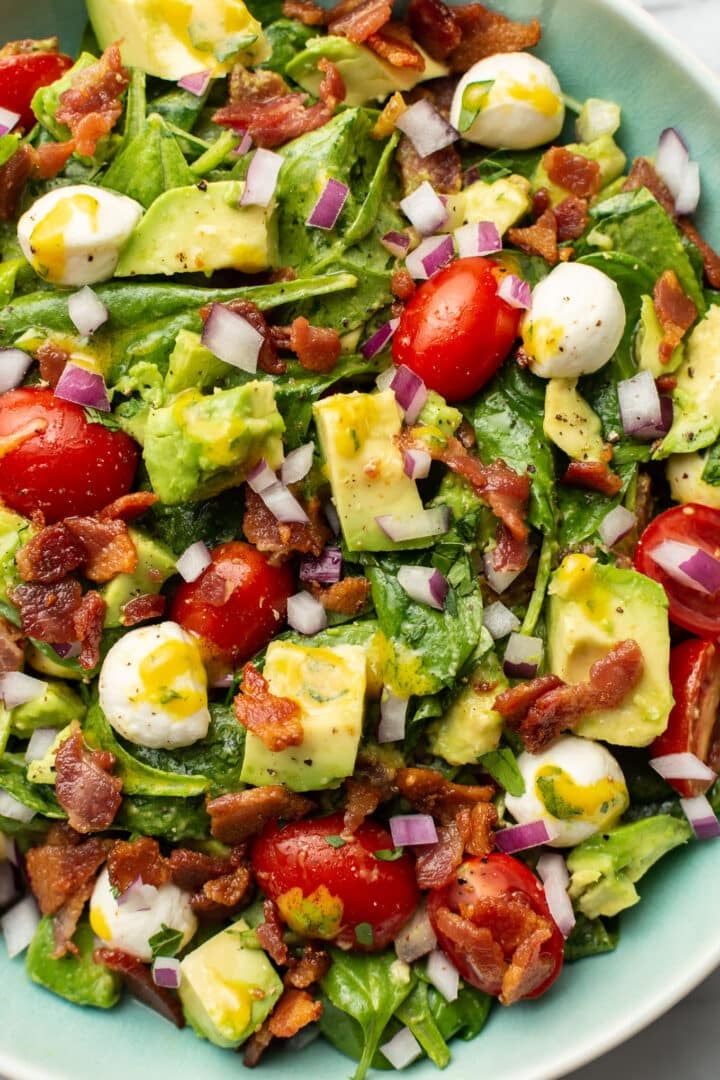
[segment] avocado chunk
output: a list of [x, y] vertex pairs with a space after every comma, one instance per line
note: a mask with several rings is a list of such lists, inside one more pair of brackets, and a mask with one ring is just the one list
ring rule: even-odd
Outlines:
[[267, 380], [251, 382], [206, 396], [193, 389], [184, 390], [167, 406], [150, 410], [146, 425], [143, 455], [153, 489], [164, 503], [169, 505], [208, 498], [241, 483], [255, 464], [263, 457], [273, 469], [279, 467], [283, 457], [282, 438], [284, 423], [275, 403], [273, 384]]
[[221, 360], [202, 344], [200, 334], [182, 328], [177, 335], [174, 348], [169, 358], [168, 369], [164, 383], [164, 390], [169, 397], [188, 389], [211, 390], [233, 368]]
[[329, 35], [310, 39], [304, 50], [298, 53], [287, 65], [285, 74], [317, 98], [322, 75], [317, 63], [324, 57], [336, 65], [346, 89], [344, 104], [348, 106], [359, 106], [384, 99], [395, 91], [408, 91], [422, 81], [448, 75], [448, 68], [443, 64], [432, 59], [416, 43], [415, 46], [423, 57], [425, 66], [422, 71], [394, 66], [363, 45], [354, 43], [343, 37]]
[[[601, 190], [614, 181], [622, 174], [626, 164], [626, 157], [611, 135], [605, 134], [588, 143], [572, 143], [564, 145], [567, 151], [597, 162], [600, 168]], [[548, 191], [552, 206], [556, 206], [571, 194], [569, 190], [551, 181], [541, 160], [537, 167], [531, 181], [533, 194], [543, 188]]]
[[138, 563], [134, 572], [119, 574], [99, 590], [107, 605], [104, 624], [106, 628], [125, 625], [123, 617], [123, 606], [141, 595], [158, 594], [165, 581], [175, 573], [175, 555], [161, 543], [136, 529], [130, 528], [129, 533], [137, 551]]
[[687, 841], [692, 835], [692, 828], [685, 819], [661, 814], [621, 826], [608, 832], [591, 836], [571, 851], [566, 861], [571, 875], [569, 892], [579, 910], [589, 918], [614, 915], [638, 902], [640, 898], [634, 884], [666, 853]]
[[9, 510], [0, 507], [0, 601], [9, 602], [9, 590], [19, 583], [19, 577], [15, 561], [15, 556], [20, 547], [29, 540], [34, 531], [30, 521], [23, 517]]
[[454, 765], [473, 764], [483, 754], [496, 749], [499, 744], [503, 726], [503, 719], [493, 707], [494, 699], [509, 686], [494, 652], [489, 652], [470, 677], [466, 685], [439, 719], [431, 724], [428, 730], [429, 752]]
[[29, 737], [36, 728], [41, 727], [63, 728], [73, 720], [82, 720], [87, 710], [78, 694], [63, 682], [47, 681], [44, 694], [10, 710], [10, 723], [12, 732], [22, 737]]
[[243, 941], [249, 925], [240, 918], [231, 926], [214, 936], [186, 955], [181, 964], [182, 977], [179, 993], [185, 1017], [198, 1036], [224, 1048], [235, 1048], [245, 1041], [268, 1016], [283, 991], [282, 982], [262, 949], [245, 947]]
[[581, 720], [575, 730], [577, 735], [618, 745], [641, 747], [647, 745], [665, 730], [673, 700], [668, 672], [670, 644], [666, 595], [662, 586], [636, 571], [602, 564], [586, 555], [574, 554], [566, 557], [550, 580], [547, 622], [548, 630], [548, 670], [570, 684], [587, 680], [590, 666], [622, 640], [634, 639], [642, 651], [644, 662], [643, 673], [636, 687], [626, 695], [618, 707], [590, 713]]
[[258, 736], [248, 730], [241, 779], [246, 783], [260, 786], [281, 783], [294, 791], [308, 791], [337, 786], [341, 780], [353, 773], [361, 733], [366, 685], [366, 658], [364, 649], [356, 645], [339, 645], [332, 647], [311, 647], [276, 641], [268, 646], [263, 674], [273, 694], [294, 700], [300, 708], [303, 739], [300, 744], [280, 751], [270, 751]]
[[156, 199], [133, 230], [121, 253], [115, 272], [116, 277], [159, 274], [171, 275], [194, 272], [209, 272], [229, 268], [248, 273], [257, 273], [270, 267], [268, 231], [269, 208], [239, 205], [245, 183], [241, 181], [218, 181], [176, 188], [167, 191]]
[[78, 953], [58, 958], [53, 957], [55, 946], [52, 917], [44, 916], [41, 920], [26, 955], [26, 971], [33, 981], [60, 996], [76, 1004], [106, 1009], [114, 1006], [120, 998], [122, 983], [119, 975], [93, 960], [94, 934], [86, 920], [80, 923], [73, 937]]
[[577, 461], [603, 461], [604, 443], [600, 418], [578, 391], [576, 379], [551, 378], [546, 384], [543, 429], [546, 436], [570, 458]]
[[43, 756], [29, 763], [26, 772], [27, 781], [31, 783], [50, 785], [54, 787], [56, 778], [55, 761], [57, 752], [62, 743], [73, 734], [77, 727], [74, 720], [58, 731], [51, 745]]
[[644, 295], [641, 300], [640, 320], [635, 339], [635, 355], [639, 369], [650, 371], [654, 379], [676, 371], [684, 359], [684, 343], [680, 343], [675, 349], [668, 361], [664, 363], [660, 360], [659, 349], [663, 336], [663, 332], [655, 310], [652, 296]]
[[707, 462], [707, 454], [697, 453], [674, 454], [667, 460], [665, 471], [673, 500], [680, 503], [697, 503], [720, 510], [720, 486], [709, 483], [703, 477]]
[[345, 542], [350, 550], [389, 551], [409, 545], [393, 542], [377, 523], [376, 517], [387, 514], [402, 518], [421, 512], [423, 507], [416, 483], [405, 474], [402, 453], [394, 441], [402, 426], [402, 414], [392, 389], [377, 393], [335, 394], [313, 404], [313, 412], [331, 486], [333, 499], [340, 521]]
[[529, 212], [531, 207], [530, 184], [527, 178], [514, 174], [489, 183], [479, 179], [457, 194], [449, 197], [448, 201], [453, 223], [457, 225], [490, 221], [496, 226], [501, 236]]
[[714, 443], [720, 434], [720, 306], [714, 305], [709, 308], [706, 316], [693, 330], [686, 342], [684, 360], [676, 372], [677, 384], [673, 393], [674, 419], [672, 426], [654, 457], [663, 458], [672, 453], [683, 453], [702, 449]]

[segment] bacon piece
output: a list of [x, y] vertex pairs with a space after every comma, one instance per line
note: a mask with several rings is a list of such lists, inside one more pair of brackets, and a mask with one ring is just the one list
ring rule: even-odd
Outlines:
[[216, 571], [215, 566], [211, 565], [204, 571], [199, 579], [195, 595], [197, 600], [215, 607], [220, 607], [224, 605], [232, 591], [232, 585]]
[[286, 986], [292, 986], [300, 989], [304, 989], [321, 979], [330, 968], [330, 957], [326, 950], [310, 942], [304, 946], [301, 958], [296, 961], [291, 957], [291, 967], [285, 974], [283, 980]]
[[285, 561], [295, 553], [319, 556], [332, 534], [324, 519], [320, 500], [314, 496], [304, 506], [311, 523], [279, 523], [257, 494], [247, 487], [243, 528], [243, 532], [248, 541], [256, 546], [259, 551], [270, 554], [270, 563], [277, 564]]
[[286, 966], [291, 958], [288, 948], [283, 939], [283, 929], [277, 906], [273, 900], [266, 899], [263, 904], [264, 922], [256, 927], [256, 934], [262, 946], [271, 958], [277, 965]]
[[601, 176], [599, 163], [582, 155], [574, 153], [565, 147], [553, 146], [543, 155], [542, 163], [550, 180], [555, 184], [563, 188], [578, 198], [590, 199], [601, 189]]
[[0, 221], [10, 221], [17, 216], [24, 187], [32, 172], [32, 147], [23, 144], [0, 168]]
[[403, 196], [409, 195], [425, 181], [429, 182], [437, 193], [454, 194], [460, 191], [462, 184], [462, 164], [458, 153], [453, 144], [424, 157], [420, 157], [409, 138], [403, 136], [400, 141], [396, 155], [396, 162], [400, 172]]
[[[225, 875], [232, 864], [229, 859], [221, 858], [190, 849], [180, 848], [175, 848], [171, 851], [168, 861], [171, 878], [174, 884], [183, 889], [193, 893], [201, 890], [206, 882]], [[240, 854], [237, 863], [241, 861], [244, 850], [243, 846], [236, 849]]]
[[452, 879], [456, 870], [463, 860], [465, 839], [457, 823], [453, 821], [446, 825], [440, 825], [437, 829], [438, 840], [436, 844], [416, 846], [416, 878], [419, 889], [440, 888], [448, 884]]
[[362, 0], [351, 11], [338, 15], [331, 10], [328, 28], [329, 34], [334, 35], [344, 36], [354, 43], [362, 43], [378, 31], [391, 19], [392, 11], [391, 5], [385, 0]]
[[155, 985], [149, 967], [136, 957], [118, 949], [106, 948], [97, 948], [94, 952], [93, 957], [96, 963], [101, 964], [122, 975], [125, 986], [133, 996], [179, 1028], [183, 1028], [185, 1024], [182, 1007], [177, 997], [169, 990]]
[[75, 140], [59, 143], [45, 143], [33, 149], [31, 179], [50, 179], [55, 177], [64, 167], [75, 148]]
[[30, 885], [43, 915], [54, 915], [80, 889], [94, 879], [107, 857], [109, 842], [98, 837], [83, 839], [66, 824], [57, 824], [49, 832], [45, 842], [29, 850], [24, 858]]
[[407, 269], [403, 268], [398, 268], [392, 273], [390, 284], [392, 294], [398, 299], [402, 301], [408, 301], [414, 294], [417, 287], [415, 282]]
[[270, 751], [277, 752], [302, 743], [304, 734], [300, 717], [300, 709], [297, 703], [288, 698], [277, 696], [270, 691], [267, 681], [252, 663], [246, 663], [243, 669], [243, 682], [233, 702], [234, 715], [240, 723], [259, 738]]
[[107, 751], [85, 750], [79, 726], [70, 736], [63, 741], [56, 753], [56, 777], [55, 788], [58, 801], [68, 815], [70, 825], [78, 832], [83, 833], [105, 830], [111, 826], [122, 801], [121, 793], [122, 779], [111, 775], [110, 771], [115, 763], [115, 756]]
[[622, 480], [620, 476], [612, 471], [606, 462], [598, 461], [572, 461], [560, 481], [567, 486], [585, 488], [597, 491], [608, 496], [613, 496], [619, 493], [622, 488]]
[[[267, 322], [263, 314], [254, 302], [241, 299], [233, 299], [221, 305], [231, 312], [244, 318], [264, 338], [258, 356], [258, 368], [266, 374], [283, 374], [286, 369], [285, 363], [279, 359], [270, 332]], [[200, 308], [200, 316], [205, 324], [215, 304], [210, 304]]]
[[24, 637], [7, 619], [0, 615], [0, 674], [21, 670], [24, 657]]
[[77, 153], [83, 156], [91, 156], [95, 153], [98, 140], [111, 131], [122, 112], [121, 96], [129, 83], [129, 71], [122, 66], [119, 47], [116, 43], [106, 49], [97, 62], [73, 74], [70, 87], [60, 95], [56, 118], [58, 122], [68, 126], [75, 141]]
[[516, 539], [503, 522], [499, 522], [496, 531], [496, 538], [497, 542], [491, 556], [493, 568], [498, 572], [507, 571], [522, 571], [527, 567], [530, 554], [529, 547], [526, 539]]
[[289, 87], [281, 75], [275, 71], [261, 69], [249, 70], [241, 64], [236, 64], [233, 68], [229, 81], [229, 100], [231, 104], [241, 102], [262, 102], [289, 94]]
[[316, 582], [309, 582], [310, 592], [323, 606], [328, 611], [351, 615], [357, 615], [366, 607], [370, 591], [370, 581], [364, 577], [347, 577], [340, 581], [327, 586], [320, 585]]
[[365, 44], [380, 57], [396, 67], [414, 69], [422, 72], [425, 68], [425, 60], [413, 43], [409, 28], [403, 23], [392, 21], [384, 26], [378, 31], [367, 38]]
[[159, 618], [164, 614], [166, 606], [166, 597], [159, 594], [142, 594], [135, 597], [121, 606], [121, 621], [124, 626], [129, 627], [154, 618]]
[[32, 581], [48, 584], [57, 584], [71, 572], [84, 564], [86, 557], [85, 547], [62, 521], [41, 530], [18, 550], [15, 557], [18, 570], [22, 580], [28, 582]]
[[258, 1030], [253, 1033], [243, 1046], [243, 1065], [248, 1068], [254, 1068], [259, 1062], [264, 1052], [270, 1044], [273, 1038], [266, 1021]]
[[120, 519], [127, 523], [134, 520], [144, 514], [158, 501], [158, 497], [155, 493], [148, 491], [136, 491], [121, 496], [105, 507], [95, 515], [99, 521], [103, 522], [116, 519]]
[[273, 1036], [283, 1038], [289, 1038], [293, 1036], [306, 1025], [317, 1021], [321, 1015], [323, 1009], [322, 1002], [313, 1000], [311, 996], [304, 990], [291, 987], [285, 990], [269, 1018], [268, 1025]]
[[328, 10], [310, 0], [283, 0], [282, 11], [284, 17], [297, 20], [308, 26], [324, 26], [327, 20]]
[[461, 949], [486, 992], [498, 994], [502, 987], [502, 980], [506, 965], [503, 950], [495, 940], [489, 928], [480, 926], [445, 907], [441, 907], [436, 911], [435, 919], [438, 931]]
[[102, 521], [93, 517], [70, 517], [64, 520], [64, 524], [82, 545], [86, 551], [83, 573], [90, 580], [100, 583], [107, 582], [120, 573], [133, 573], [137, 567], [138, 561], [137, 551], [124, 521], [118, 518]]
[[686, 295], [674, 270], [666, 269], [656, 281], [653, 292], [653, 306], [663, 331], [659, 349], [660, 362], [664, 364], [669, 362], [674, 351], [697, 318], [698, 312], [695, 303]]
[[346, 799], [343, 823], [344, 832], [351, 836], [367, 817], [373, 814], [383, 799], [383, 793], [380, 788], [368, 781], [349, 778], [345, 783]]
[[543, 258], [552, 266], [556, 264], [560, 257], [557, 244], [558, 236], [558, 222], [552, 210], [548, 209], [530, 226], [521, 228], [515, 227], [508, 230], [508, 237], [510, 242], [524, 252], [531, 255], [539, 255]]
[[171, 874], [169, 861], [162, 856], [157, 840], [149, 837], [142, 837], [132, 841], [119, 840], [114, 843], [108, 855], [108, 872], [111, 886], [122, 894], [139, 879], [144, 884], [159, 887], [169, 881]]
[[519, 684], [502, 692], [494, 701], [493, 708], [497, 711], [512, 725], [520, 721], [534, 704], [545, 694], [565, 684], [557, 675], [547, 674]]
[[41, 378], [54, 389], [58, 382], [67, 362], [70, 358], [70, 354], [65, 350], [50, 340], [46, 340], [37, 349], [35, 355], [38, 361]]
[[432, 58], [441, 62], [455, 49], [461, 44], [462, 31], [453, 11], [440, 0], [411, 0], [406, 16], [413, 37]]
[[77, 954], [78, 950], [72, 940], [86, 903], [90, 898], [94, 890], [94, 879], [82, 886], [67, 900], [53, 917], [53, 936], [55, 948], [52, 954], [52, 959], [60, 959], [69, 953]]
[[557, 224], [557, 242], [563, 242], [579, 238], [585, 230], [589, 221], [588, 205], [585, 199], [570, 195], [553, 209]]
[[99, 649], [102, 635], [107, 604], [103, 597], [97, 592], [93, 590], [86, 593], [73, 615], [73, 633], [69, 640], [79, 640], [82, 646], [78, 660], [81, 666], [87, 670], [95, 668], [99, 661]]
[[494, 829], [498, 822], [498, 814], [494, 803], [484, 803], [478, 802], [472, 808], [470, 812], [469, 833], [465, 842], [465, 850], [469, 853], [476, 856], [484, 856], [490, 853], [495, 847], [495, 834]]
[[533, 18], [529, 24], [512, 21], [500, 13], [491, 11], [479, 3], [471, 3], [464, 6], [454, 7], [453, 13], [461, 31], [461, 42], [445, 57], [452, 72], [463, 73], [480, 60], [497, 53], [515, 52], [534, 47], [540, 41], [541, 27], [538, 20]]
[[318, 69], [324, 74], [318, 89], [318, 93], [321, 100], [332, 113], [338, 104], [345, 100], [346, 94], [346, 88], [339, 70], [337, 66], [327, 58], [323, 57], [317, 63]]
[[11, 600], [19, 607], [22, 630], [26, 635], [51, 644], [62, 643], [75, 640], [73, 616], [82, 601], [82, 591], [79, 582], [71, 578], [67, 578], [56, 584], [29, 583], [17, 586], [12, 592]]
[[296, 317], [290, 327], [289, 343], [291, 350], [295, 352], [301, 365], [307, 370], [322, 373], [329, 372], [335, 367], [342, 348], [339, 332], [332, 328], [312, 327], [305, 317]]
[[659, 394], [670, 394], [677, 388], [677, 377], [674, 375], [663, 375], [655, 378], [655, 384]]
[[228, 844], [237, 844], [260, 832], [269, 821], [280, 818], [288, 821], [302, 818], [314, 808], [314, 802], [277, 784], [224, 794], [207, 802], [207, 811], [211, 820], [211, 836]]
[[207, 917], [225, 918], [246, 904], [253, 881], [249, 866], [241, 865], [218, 877], [209, 880], [191, 897], [191, 905], [195, 913]]
[[698, 248], [702, 256], [705, 276], [710, 287], [714, 289], [720, 289], [720, 256], [702, 236], [692, 221], [687, 217], [682, 216], [677, 221], [678, 227], [685, 237]]
[[553, 973], [555, 966], [554, 958], [550, 954], [542, 955], [542, 945], [552, 937], [552, 928], [548, 925], [538, 928], [517, 946], [510, 963], [503, 976], [501, 992], [499, 996], [500, 1003], [507, 1006], [529, 996], [540, 987]]
[[489, 802], [494, 794], [494, 788], [490, 785], [470, 785], [454, 783], [446, 779], [440, 771], [428, 768], [413, 767], [397, 769], [395, 781], [401, 793], [413, 806], [419, 812], [430, 814], [445, 824], [453, 822], [458, 811], [464, 807], [471, 807], [478, 802]]

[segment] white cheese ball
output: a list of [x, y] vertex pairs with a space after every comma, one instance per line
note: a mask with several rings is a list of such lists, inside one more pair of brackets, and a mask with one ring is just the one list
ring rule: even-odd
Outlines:
[[144, 213], [142, 205], [127, 196], [91, 185], [73, 185], [53, 189], [35, 201], [19, 220], [17, 229], [18, 241], [25, 257], [39, 276], [56, 285], [83, 286], [112, 278], [121, 251], [133, 229]]
[[533, 373], [543, 378], [575, 378], [595, 372], [610, 360], [619, 345], [625, 329], [626, 315], [623, 300], [615, 282], [600, 270], [586, 264], [569, 262], [557, 265], [533, 290], [531, 308], [523, 317], [521, 328], [524, 350], [528, 356]]
[[541, 820], [546, 823], [550, 832], [556, 834], [549, 844], [554, 847], [573, 846], [590, 836], [615, 824], [629, 804], [629, 795], [623, 774], [616, 760], [604, 746], [591, 740], [570, 735], [562, 737], [549, 748], [538, 754], [522, 753], [518, 759], [518, 766], [525, 782], [526, 792], [521, 796], [505, 795], [506, 809], [520, 825]]
[[151, 885], [131, 886], [124, 896], [116, 898], [110, 884], [108, 870], [104, 869], [97, 881], [90, 902], [89, 917], [92, 930], [105, 947], [120, 949], [144, 961], [152, 960], [152, 950], [148, 939], [166, 927], [180, 932], [183, 936], [178, 951], [190, 941], [196, 932], [198, 923], [191, 907], [189, 894], [170, 882], [157, 888]]
[[466, 88], [476, 83], [492, 82], [482, 107], [467, 130], [461, 132], [463, 138], [488, 147], [521, 150], [540, 146], [557, 138], [562, 128], [565, 112], [561, 88], [553, 71], [547, 64], [529, 53], [519, 52], [492, 55], [474, 64], [461, 79], [454, 94], [450, 114], [450, 123], [459, 130], [463, 96]]
[[99, 676], [99, 703], [109, 723], [123, 738], [141, 746], [170, 749], [189, 745], [206, 736], [210, 720], [207, 696], [207, 678], [198, 647], [193, 638], [174, 622], [164, 622], [156, 625], [139, 627], [131, 630], [115, 643], [107, 654]]

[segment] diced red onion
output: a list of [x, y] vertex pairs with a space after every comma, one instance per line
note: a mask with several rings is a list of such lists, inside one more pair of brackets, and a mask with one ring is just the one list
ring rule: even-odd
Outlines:
[[617, 389], [621, 420], [625, 434], [642, 439], [654, 439], [666, 433], [672, 421], [672, 415], [668, 424], [667, 411], [663, 413], [663, 405], [654, 380], [649, 371], [642, 371], [629, 379], [620, 381], [617, 385]]
[[287, 620], [289, 625], [298, 632], [308, 636], [313, 635], [327, 627], [327, 614], [322, 604], [306, 591], [301, 591], [288, 598], [287, 606]]
[[6, 108], [0, 106], [0, 137], [10, 133], [20, 119], [20, 114]]
[[366, 359], [370, 360], [385, 348], [391, 339], [399, 324], [399, 318], [395, 318], [390, 320], [381, 326], [360, 348], [360, 352]]
[[247, 483], [255, 493], [260, 494], [269, 488], [277, 482], [277, 476], [263, 457], [250, 471], [247, 476]]
[[441, 949], [434, 949], [427, 958], [426, 974], [428, 979], [435, 987], [447, 1002], [452, 1002], [458, 998], [460, 977], [457, 969]]
[[32, 361], [32, 357], [19, 348], [0, 348], [0, 395], [20, 385]]
[[399, 518], [394, 515], [385, 515], [377, 516], [375, 520], [380, 527], [390, 539], [396, 542], [401, 542], [441, 535], [448, 531], [450, 523], [450, 513], [448, 507], [440, 506], [420, 511], [414, 514], [404, 516]]
[[242, 316], [217, 303], [213, 303], [201, 335], [202, 344], [221, 360], [239, 369], [252, 374], [256, 373], [259, 353], [264, 341], [263, 335]]
[[700, 169], [698, 162], [689, 161], [679, 190], [675, 200], [675, 209], [678, 214], [683, 215], [693, 214], [698, 206], [701, 192]]
[[390, 816], [389, 823], [391, 833], [395, 847], [413, 846], [438, 843], [438, 838], [435, 823], [431, 815], [425, 814], [409, 814]]
[[495, 640], [502, 638], [515, 631], [519, 630], [521, 623], [518, 617], [500, 601], [496, 601], [485, 608], [483, 612], [483, 624]]
[[332, 229], [335, 225], [349, 194], [348, 186], [333, 178], [329, 178], [326, 183], [306, 222], [308, 226], [316, 227], [328, 230]]
[[311, 469], [315, 444], [311, 441], [291, 451], [285, 458], [281, 466], [281, 479], [284, 484], [296, 483], [304, 479]]
[[168, 989], [175, 990], [179, 989], [182, 977], [181, 967], [179, 959], [172, 957], [163, 957], [157, 956], [153, 962], [152, 967], [152, 978], [155, 985]]
[[52, 646], [53, 649], [61, 659], [71, 659], [79, 656], [82, 650], [79, 642], [65, 642], [63, 643], [57, 643]]
[[650, 766], [662, 777], [667, 780], [696, 780], [712, 782], [716, 779], [717, 774], [694, 754], [690, 752], [678, 752], [654, 758], [649, 761]]
[[720, 561], [701, 548], [675, 540], [663, 540], [648, 552], [653, 561], [675, 580], [690, 588], [707, 595], [713, 595], [720, 590]]
[[401, 258], [406, 255], [410, 246], [410, 238], [405, 232], [390, 231], [381, 238], [381, 242], [388, 252], [394, 256]]
[[18, 891], [13, 867], [8, 861], [0, 863], [0, 907], [4, 908], [14, 899]]
[[307, 524], [310, 520], [303, 508], [286, 486], [279, 481], [277, 481], [259, 493], [260, 497], [277, 521], [289, 524], [295, 522]]
[[404, 364], [400, 364], [395, 370], [395, 373], [390, 383], [390, 387], [395, 394], [398, 403], [404, 414], [405, 423], [412, 424], [416, 420], [427, 399], [427, 389], [421, 377]]
[[509, 638], [504, 657], [503, 666], [504, 673], [509, 677], [520, 678], [534, 678], [537, 674], [538, 669], [543, 657], [543, 651], [544, 647], [542, 639], [518, 633], [512, 633]]
[[381, 1052], [397, 1071], [406, 1067], [422, 1055], [423, 1051], [421, 1046], [408, 1027], [403, 1027], [396, 1035], [385, 1044], [379, 1048]]
[[691, 825], [697, 839], [702, 840], [714, 838], [720, 836], [720, 822], [716, 816], [709, 801], [705, 795], [699, 795], [694, 797], [681, 798], [680, 802], [682, 809]]
[[110, 411], [110, 404], [104, 379], [102, 375], [68, 361], [65, 366], [54, 391], [56, 397], [87, 407], [94, 408], [100, 411]]
[[429, 237], [422, 241], [406, 258], [406, 268], [413, 278], [417, 280], [424, 280], [431, 277], [454, 258], [455, 250], [452, 237], [446, 233], [438, 236]]
[[268, 207], [275, 193], [279, 172], [284, 160], [281, 155], [270, 150], [258, 147], [255, 152], [249, 166], [245, 181], [245, 186], [240, 201], [241, 206], [256, 205], [262, 207]]
[[35, 811], [18, 800], [4, 789], [0, 787], [0, 816], [25, 824], [29, 823], [35, 816]]
[[329, 526], [335, 536], [339, 536], [341, 531], [341, 526], [338, 514], [334, 504], [330, 501], [323, 504], [323, 511]]
[[186, 582], [194, 582], [212, 562], [211, 554], [206, 544], [202, 541], [197, 541], [190, 545], [177, 560], [176, 565], [177, 571]]
[[492, 222], [470, 223], [455, 229], [453, 234], [459, 257], [463, 258], [468, 257], [483, 256], [495, 253], [502, 249], [502, 240], [496, 225]]
[[107, 307], [90, 287], [86, 285], [77, 292], [72, 294], [68, 298], [68, 313], [71, 320], [81, 335], [89, 336], [93, 333], [108, 320], [109, 314]]
[[420, 449], [409, 449], [404, 451], [403, 458], [403, 465], [405, 474], [412, 479], [421, 479], [426, 478], [429, 474], [432, 462], [431, 456], [427, 451]]
[[696, 163], [690, 160], [688, 147], [677, 130], [673, 128], [667, 128], [661, 133], [655, 160], [655, 168], [669, 189], [675, 201], [675, 208], [678, 213], [686, 214], [695, 212], [700, 196], [700, 185], [699, 168]]
[[603, 542], [609, 549], [630, 533], [637, 521], [636, 515], [621, 505], [617, 505], [602, 519], [598, 531]]
[[418, 602], [423, 603], [437, 610], [443, 610], [448, 590], [448, 582], [441, 572], [433, 567], [417, 566], [401, 566], [398, 571], [397, 579], [399, 584], [410, 597]]
[[553, 839], [557, 834], [543, 819], [532, 822], [510, 826], [495, 832], [495, 845], [503, 853], [510, 854], [518, 851], [527, 850], [547, 843]]
[[7, 672], [0, 676], [0, 697], [7, 709], [12, 709], [43, 696], [47, 690], [48, 682], [17, 672]]
[[213, 74], [211, 70], [205, 70], [194, 72], [184, 76], [179, 79], [177, 85], [183, 89], [198, 97], [202, 97], [205, 93], [207, 89]]
[[299, 577], [302, 582], [314, 581], [324, 584], [334, 584], [340, 580], [343, 562], [341, 550], [337, 547], [327, 546], [318, 557], [307, 555], [302, 556], [300, 564]]
[[248, 132], [243, 132], [241, 141], [235, 149], [231, 152], [233, 156], [240, 157], [246, 155], [253, 146], [253, 142], [252, 138]]
[[435, 948], [437, 940], [424, 902], [403, 926], [394, 940], [395, 952], [399, 959], [409, 964], [425, 955]]
[[33, 732], [26, 748], [25, 753], [25, 761], [29, 763], [43, 758], [54, 742], [57, 735], [57, 729], [49, 727], [38, 727]]
[[380, 707], [380, 720], [377, 732], [378, 743], [383, 743], [399, 741], [405, 737], [406, 717], [409, 699], [396, 696], [386, 685], [382, 692]]
[[229, 689], [233, 684], [234, 680], [234, 676], [232, 672], [227, 672], [220, 675], [213, 679], [210, 685], [216, 689]]
[[407, 109], [396, 119], [395, 126], [409, 138], [419, 156], [423, 158], [453, 143], [459, 138], [459, 134], [427, 99], [422, 98]]
[[122, 908], [124, 912], [131, 913], [143, 912], [151, 910], [157, 898], [158, 890], [154, 885], [142, 883], [141, 877], [137, 877], [128, 888], [117, 896], [117, 905]]
[[400, 201], [400, 208], [421, 236], [427, 236], [436, 232], [447, 222], [449, 215], [446, 207], [428, 181], [423, 181], [412, 193]]
[[569, 875], [565, 859], [559, 853], [546, 853], [540, 856], [537, 865], [537, 872], [544, 885], [544, 890], [550, 913], [564, 938], [568, 937], [575, 924], [576, 920], [571, 901], [568, 893]]
[[27, 895], [2, 916], [0, 923], [5, 940], [8, 957], [12, 958], [22, 953], [28, 947], [34, 936], [40, 921], [40, 913], [35, 900], [31, 895]]
[[528, 282], [513, 274], [504, 274], [499, 284], [497, 290], [498, 297], [503, 300], [510, 306], [517, 309], [527, 310], [531, 309], [532, 299], [531, 287]]
[[506, 590], [509, 586], [523, 571], [522, 569], [516, 570], [499, 570], [494, 567], [493, 550], [484, 553], [483, 558], [483, 563], [485, 578], [492, 589], [499, 594]]

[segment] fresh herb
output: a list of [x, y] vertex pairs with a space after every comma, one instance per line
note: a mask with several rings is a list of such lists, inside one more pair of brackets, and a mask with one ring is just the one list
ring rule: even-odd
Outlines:
[[325, 837], [325, 842], [334, 848], [340, 848], [346, 845], [346, 841], [339, 835], [329, 835]]
[[463, 92], [458, 123], [458, 129], [461, 134], [469, 130], [472, 126], [477, 116], [487, 106], [489, 94], [496, 80], [485, 80], [468, 84]]
[[182, 931], [170, 927], [162, 922], [160, 931], [149, 937], [148, 942], [151, 949], [153, 960], [157, 957], [174, 957], [178, 951], [182, 943], [184, 935]]
[[372, 946], [374, 940], [373, 929], [371, 924], [367, 922], [363, 922], [356, 925], [354, 932], [355, 933], [355, 937], [359, 944], [366, 946]]
[[523, 777], [518, 767], [515, 755], [511, 749], [506, 747], [495, 750], [489, 751], [481, 755], [478, 759], [479, 766], [491, 775], [495, 781], [511, 795], [515, 797], [520, 797], [525, 793], [526, 787]]
[[397, 847], [399, 848], [387, 849], [378, 849], [373, 852], [373, 856], [380, 861], [387, 862], [393, 862], [399, 860], [404, 854], [404, 847]]

